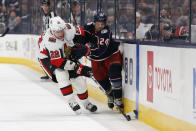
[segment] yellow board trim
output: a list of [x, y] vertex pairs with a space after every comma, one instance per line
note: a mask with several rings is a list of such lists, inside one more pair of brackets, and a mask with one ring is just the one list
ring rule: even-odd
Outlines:
[[39, 64], [30, 60], [23, 58], [16, 58], [4, 57], [0, 57], [0, 63], [14, 64], [18, 64], [27, 66], [43, 74], [44, 74], [44, 72], [41, 68]]
[[196, 131], [196, 125], [191, 124], [182, 120], [180, 120], [171, 116], [165, 114], [153, 109], [146, 106], [140, 104], [139, 107], [139, 120], [142, 121], [151, 126], [162, 131]]
[[[191, 124], [187, 122], [180, 120], [170, 116], [148, 107], [140, 104], [139, 107], [139, 120], [159, 130], [164, 131], [196, 131], [196, 125]], [[42, 69], [40, 68], [39, 64], [30, 60], [22, 58], [16, 58], [0, 57], [0, 63], [17, 64], [19, 64], [27, 66], [43, 74], [44, 73]], [[107, 103], [107, 98], [104, 94], [99, 88], [95, 88], [91, 85], [87, 84], [89, 95], [90, 96], [99, 101], [105, 103]], [[136, 105], [135, 102], [132, 101], [126, 98], [123, 98], [125, 109], [124, 107], [124, 112], [126, 113], [130, 112], [137, 107], [134, 106]]]
[[[162, 131], [196, 131], [196, 125], [191, 124], [187, 122], [180, 120], [170, 116], [148, 107], [141, 104], [139, 104], [139, 120], [153, 127]], [[107, 98], [104, 94], [104, 93], [99, 90], [99, 88], [95, 88], [90, 85], [86, 85], [88, 86], [89, 96], [90, 96], [99, 101], [105, 103], [107, 103]], [[136, 104], [135, 102], [130, 100], [127, 98], [123, 98], [124, 108], [124, 113], [128, 113], [135, 109], [136, 109]]]

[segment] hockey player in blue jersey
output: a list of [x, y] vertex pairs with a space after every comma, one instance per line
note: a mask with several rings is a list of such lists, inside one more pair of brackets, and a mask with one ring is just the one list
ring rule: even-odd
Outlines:
[[[106, 24], [107, 17], [104, 13], [100, 12], [94, 16], [94, 22], [88, 24], [84, 26], [84, 31], [85, 37], [83, 37], [83, 39], [80, 43], [80, 45], [83, 40], [83, 44], [88, 43], [90, 43], [90, 48], [85, 50], [84, 51], [85, 55], [87, 55], [86, 53], [88, 49], [89, 51], [88, 57], [89, 56], [91, 61], [93, 74], [94, 77], [104, 89], [107, 94], [108, 98], [108, 104], [109, 108], [113, 108], [114, 106], [114, 102], [121, 107], [123, 107], [122, 98], [122, 78], [121, 74], [122, 66], [122, 57], [118, 48], [120, 43], [116, 42], [112, 39], [112, 33], [108, 26]], [[80, 54], [76, 54], [79, 53], [74, 54], [80, 56]], [[78, 37], [77, 40], [79, 39]]]
[[94, 39], [93, 37], [91, 38], [92, 44], [90, 54], [89, 56], [91, 60], [92, 66], [93, 74], [95, 78], [108, 94], [108, 106], [111, 108], [115, 107], [114, 106], [113, 102], [122, 107], [123, 107], [122, 98], [122, 78], [121, 74], [122, 66], [122, 57], [119, 50], [118, 51], [119, 43], [114, 41], [112, 38], [112, 33], [108, 26], [106, 25], [107, 17], [104, 13], [100, 12], [101, 13], [97, 13], [94, 17], [94, 23], [87, 24], [84, 28], [84, 31], [88, 31], [91, 35], [94, 35]]

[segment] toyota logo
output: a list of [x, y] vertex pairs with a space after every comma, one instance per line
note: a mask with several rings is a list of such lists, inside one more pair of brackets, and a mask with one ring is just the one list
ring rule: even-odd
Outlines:
[[148, 65], [148, 73], [147, 71], [148, 78], [147, 76], [148, 80], [147, 78], [149, 88], [152, 88], [153, 82], [153, 72], [152, 65]]

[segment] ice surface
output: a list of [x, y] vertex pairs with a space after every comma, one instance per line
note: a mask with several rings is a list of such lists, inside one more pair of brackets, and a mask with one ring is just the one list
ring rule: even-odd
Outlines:
[[90, 100], [98, 105], [98, 109], [97, 113], [91, 113], [83, 109], [81, 115], [76, 115], [68, 106], [65, 102], [63, 97], [60, 93], [56, 84], [46, 80], [40, 80], [41, 74], [27, 67], [19, 65], [0, 64], [0, 131], [120, 131], [156, 131], [154, 129], [141, 122], [137, 120], [130, 121], [126, 121], [124, 117], [117, 112], [109, 110], [107, 106], [92, 99]]

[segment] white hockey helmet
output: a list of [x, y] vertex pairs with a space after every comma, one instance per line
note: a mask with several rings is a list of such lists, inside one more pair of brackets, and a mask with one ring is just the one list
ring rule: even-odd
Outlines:
[[61, 30], [65, 29], [66, 25], [65, 27], [65, 23], [63, 19], [62, 19], [58, 16], [51, 18], [49, 22], [49, 27], [52, 32], [60, 31]]

